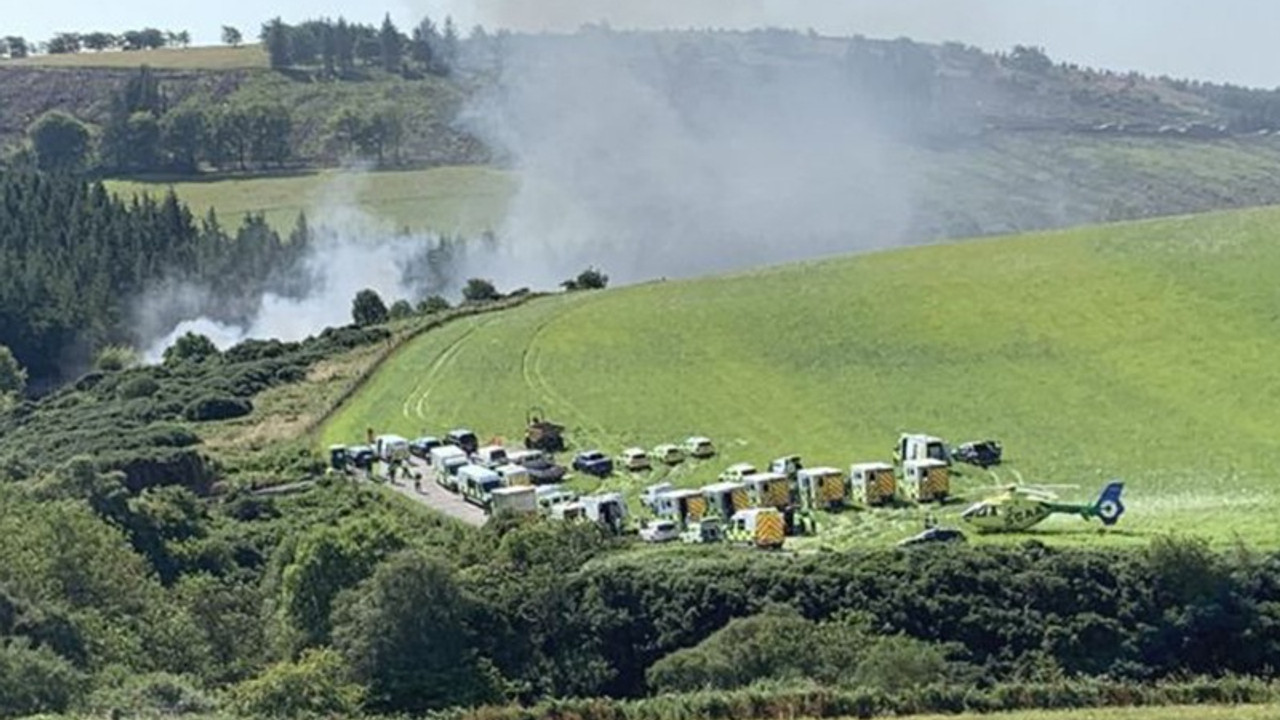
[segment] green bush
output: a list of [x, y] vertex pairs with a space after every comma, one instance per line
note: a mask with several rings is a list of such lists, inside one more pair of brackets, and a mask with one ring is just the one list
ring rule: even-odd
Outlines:
[[184, 412], [185, 419], [196, 422], [230, 419], [243, 416], [252, 412], [253, 406], [250, 400], [240, 398], [207, 396], [193, 402], [187, 406]]
[[207, 714], [217, 710], [217, 704], [192, 678], [166, 673], [135, 674], [125, 673], [122, 683], [98, 688], [86, 701], [86, 709], [96, 715], [107, 717], [135, 716], [152, 717], [167, 717], [192, 714]]
[[230, 688], [229, 697], [231, 706], [246, 717], [305, 718], [328, 716], [349, 716], [356, 713], [364, 696], [364, 688], [350, 681], [347, 669], [340, 655], [331, 649], [307, 649], [296, 662], [281, 662], [269, 667], [258, 676]]
[[417, 311], [422, 314], [430, 314], [442, 312], [450, 309], [450, 304], [447, 299], [439, 295], [431, 295], [419, 302], [417, 307]]
[[0, 717], [18, 717], [40, 713], [64, 713], [80, 698], [86, 686], [85, 677], [66, 660], [45, 647], [31, 648], [21, 639], [0, 640]]
[[160, 387], [159, 383], [151, 377], [146, 375], [141, 375], [130, 379], [119, 386], [118, 391], [120, 399], [132, 399], [150, 397], [154, 395], [159, 391]]
[[109, 345], [99, 350], [94, 360], [94, 370], [107, 373], [118, 372], [131, 368], [137, 365], [139, 361], [138, 354], [133, 348], [123, 345]]

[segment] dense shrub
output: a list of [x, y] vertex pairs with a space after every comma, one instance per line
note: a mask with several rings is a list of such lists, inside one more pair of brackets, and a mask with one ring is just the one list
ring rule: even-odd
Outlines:
[[45, 647], [31, 648], [22, 639], [0, 639], [0, 717], [16, 717], [46, 713], [63, 713], [82, 695], [86, 685], [84, 676], [67, 661]]
[[146, 375], [141, 375], [130, 379], [119, 386], [118, 392], [121, 399], [133, 399], [153, 396], [159, 391], [160, 387], [159, 383], [151, 377]]
[[195, 422], [221, 420], [239, 417], [249, 414], [253, 408], [251, 401], [242, 398], [207, 396], [190, 403], [184, 411], [184, 416], [189, 420]]
[[206, 714], [217, 710], [217, 703], [201, 689], [192, 678], [166, 673], [152, 673], [143, 675], [127, 674], [120, 684], [98, 688], [86, 702], [88, 711], [103, 717], [167, 717], [190, 714]]
[[260, 675], [233, 687], [229, 695], [231, 704], [238, 712], [247, 717], [301, 718], [354, 715], [363, 697], [363, 689], [349, 680], [345, 664], [337, 653], [328, 649], [305, 650], [296, 662], [280, 662], [270, 667]]

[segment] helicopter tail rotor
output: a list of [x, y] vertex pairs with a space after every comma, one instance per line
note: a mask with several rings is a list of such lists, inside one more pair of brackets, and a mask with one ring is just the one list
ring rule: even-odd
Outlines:
[[1124, 513], [1125, 508], [1121, 500], [1121, 494], [1123, 490], [1124, 484], [1118, 481], [1113, 481], [1106, 486], [1093, 507], [1094, 512], [1106, 526], [1114, 525]]

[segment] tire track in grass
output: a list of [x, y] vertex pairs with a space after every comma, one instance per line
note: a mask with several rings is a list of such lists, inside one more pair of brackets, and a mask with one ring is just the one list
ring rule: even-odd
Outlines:
[[541, 370], [542, 353], [538, 346], [539, 341], [547, 329], [556, 322], [561, 321], [574, 310], [583, 306], [579, 305], [551, 314], [538, 324], [522, 352], [521, 372], [526, 385], [536, 397], [545, 397], [550, 401], [546, 404], [558, 405], [568, 411], [567, 415], [575, 419], [589, 431], [583, 434], [589, 439], [598, 441], [611, 436], [603, 426], [584, 412], [564, 395], [553, 388]]
[[408, 419], [425, 419], [424, 405], [437, 383], [441, 373], [457, 356], [468, 341], [472, 339], [477, 331], [494, 322], [494, 318], [487, 318], [477, 322], [446, 346], [429, 366], [423, 378], [406, 396], [402, 406], [402, 415]]

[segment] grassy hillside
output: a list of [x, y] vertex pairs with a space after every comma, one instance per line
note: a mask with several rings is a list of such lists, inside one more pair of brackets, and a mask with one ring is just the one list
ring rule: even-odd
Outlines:
[[515, 187], [513, 175], [481, 167], [447, 167], [422, 170], [388, 171], [358, 174], [329, 171], [282, 176], [170, 182], [160, 180], [108, 181], [107, 189], [127, 195], [135, 193], [162, 194], [172, 187], [194, 212], [203, 215], [212, 206], [224, 222], [238, 219], [248, 212], [263, 213], [276, 228], [287, 233], [303, 210], [313, 220], [323, 220], [342, 207], [355, 207], [396, 230], [405, 228], [472, 235], [495, 227], [505, 211], [506, 204]]
[[[929, 431], [955, 442], [987, 436], [1003, 439], [1010, 462], [999, 478], [1009, 482], [1014, 468], [1029, 482], [1079, 485], [1061, 492], [1070, 499], [1092, 497], [1104, 479], [1124, 478], [1129, 515], [1105, 537], [1077, 518], [1052, 518], [1034, 535], [1074, 542], [1137, 542], [1166, 531], [1191, 531], [1225, 543], [1236, 537], [1269, 545], [1280, 539], [1272, 518], [1280, 498], [1274, 479], [1280, 448], [1274, 429], [1280, 422], [1280, 368], [1271, 359], [1280, 346], [1280, 291], [1272, 279], [1280, 268], [1280, 247], [1272, 242], [1280, 210], [1263, 209], [919, 248], [797, 265], [689, 282], [655, 283], [600, 293], [553, 297], [500, 315], [467, 320], [421, 338], [404, 348], [322, 431], [319, 443], [356, 442], [367, 427], [410, 435], [465, 424], [486, 435], [519, 438], [527, 406], [538, 404], [569, 425], [574, 443], [615, 452], [632, 443], [648, 447], [699, 432], [716, 439], [724, 452], [711, 462], [679, 468], [673, 478], [682, 485], [704, 485], [728, 464], [800, 452], [810, 465], [886, 459], [899, 431]], [[919, 531], [922, 513], [911, 509], [847, 514], [822, 520], [822, 537], [801, 544], [852, 544], [898, 538]], [[955, 483], [967, 499], [983, 495], [993, 479], [972, 470]], [[612, 479], [606, 486], [637, 490], [656, 476]]]
[[266, 68], [268, 64], [267, 54], [260, 45], [253, 44], [239, 47], [217, 46], [186, 48], [164, 48], [151, 50], [94, 52], [88, 51], [73, 54], [39, 55], [21, 59], [0, 59], [0, 67], [115, 68], [136, 68], [143, 63], [157, 69], [182, 70], [224, 70]]

